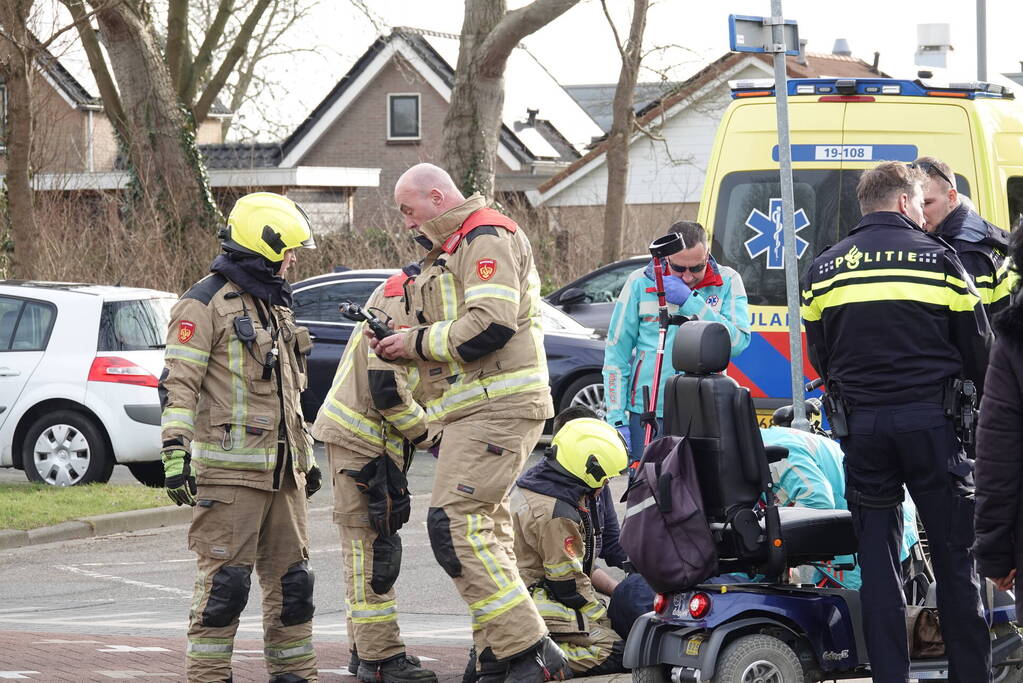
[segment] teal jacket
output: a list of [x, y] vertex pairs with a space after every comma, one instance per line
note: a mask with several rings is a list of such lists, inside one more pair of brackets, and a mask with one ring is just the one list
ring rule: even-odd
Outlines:
[[[788, 457], [779, 462], [771, 464], [772, 478], [776, 486], [776, 496], [780, 505], [794, 505], [818, 509], [848, 509], [845, 498], [844, 455], [837, 442], [824, 437], [789, 428], [773, 426], [760, 430], [765, 446], [780, 446], [788, 449]], [[908, 557], [910, 547], [919, 541], [916, 525], [916, 507], [907, 494], [903, 506], [903, 539], [900, 551], [900, 561]], [[844, 571], [839, 578], [848, 588], [858, 589], [861, 583], [859, 566], [854, 569]], [[851, 556], [836, 557], [836, 563], [851, 563]]]
[[[643, 386], [652, 387], [654, 366], [658, 341], [658, 303], [656, 294], [646, 290], [655, 286], [644, 274], [645, 265], [631, 274], [624, 284], [612, 313], [606, 344], [603, 372], [607, 408], [606, 421], [612, 425], [629, 424], [628, 412], [643, 413]], [[668, 312], [681, 314], [695, 319], [721, 322], [727, 327], [731, 343], [731, 358], [738, 356], [750, 343], [751, 333], [746, 291], [738, 273], [729, 267], [719, 265], [710, 257], [710, 266], [703, 282], [716, 283], [697, 287], [682, 306], [668, 304]], [[664, 381], [676, 373], [671, 366], [671, 351], [678, 326], [668, 328], [656, 411], [659, 418], [663, 413]]]

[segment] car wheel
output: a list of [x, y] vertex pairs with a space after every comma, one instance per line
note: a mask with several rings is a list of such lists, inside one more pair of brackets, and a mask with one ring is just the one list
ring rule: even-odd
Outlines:
[[125, 463], [131, 473], [137, 481], [146, 486], [156, 488], [162, 488], [165, 484], [164, 466], [161, 460], [146, 462], [137, 462]]
[[108, 481], [112, 472], [114, 461], [106, 446], [100, 431], [92, 420], [81, 413], [70, 410], [61, 410], [41, 416], [28, 428], [23, 445], [23, 464], [27, 479], [56, 486], [67, 486]]
[[583, 405], [594, 411], [601, 420], [606, 415], [606, 405], [604, 399], [604, 387], [602, 374], [590, 373], [574, 380], [563, 393], [561, 399], [559, 407], [560, 412], [574, 405]]

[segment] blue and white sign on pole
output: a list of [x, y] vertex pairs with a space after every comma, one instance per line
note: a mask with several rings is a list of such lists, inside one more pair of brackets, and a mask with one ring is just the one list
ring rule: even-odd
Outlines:
[[784, 36], [783, 43], [776, 43], [773, 31], [774, 26], [767, 18], [741, 15], [729, 15], [729, 28], [730, 50], [739, 52], [776, 53], [779, 46], [784, 54], [795, 56], [799, 53], [798, 27], [795, 20], [780, 20]]

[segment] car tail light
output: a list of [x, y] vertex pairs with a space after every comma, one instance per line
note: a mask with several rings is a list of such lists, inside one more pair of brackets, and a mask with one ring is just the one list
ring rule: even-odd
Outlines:
[[126, 359], [115, 356], [97, 356], [91, 366], [88, 377], [88, 381], [109, 382], [158, 388], [158, 379], [147, 370]]
[[711, 599], [706, 593], [698, 592], [693, 594], [689, 601], [689, 613], [692, 618], [697, 619], [704, 617], [709, 613], [711, 606]]
[[655, 612], [659, 614], [662, 613], [667, 606], [668, 602], [664, 594], [656, 593], [653, 604], [653, 608]]

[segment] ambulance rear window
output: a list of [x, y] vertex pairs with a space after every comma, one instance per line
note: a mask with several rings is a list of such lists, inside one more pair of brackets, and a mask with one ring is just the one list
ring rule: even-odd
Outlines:
[[[733, 172], [722, 179], [714, 219], [712, 253], [718, 261], [735, 269], [742, 277], [751, 305], [782, 306], [786, 304], [781, 209], [781, 191], [778, 170]], [[798, 267], [800, 275], [819, 252], [845, 236], [861, 217], [856, 196], [856, 187], [862, 170], [797, 170], [793, 171]], [[960, 192], [970, 195], [969, 181], [957, 174], [956, 179]]]

